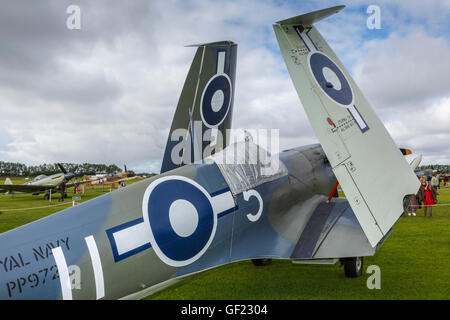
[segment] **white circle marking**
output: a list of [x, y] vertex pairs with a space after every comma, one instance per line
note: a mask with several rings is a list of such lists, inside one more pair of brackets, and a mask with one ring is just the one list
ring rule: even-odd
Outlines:
[[186, 200], [182, 199], [178, 199], [172, 203], [169, 209], [169, 217], [170, 223], [175, 233], [181, 237], [187, 237], [193, 234], [197, 228], [199, 219], [198, 213], [194, 205], [190, 202]]
[[334, 89], [339, 91], [342, 87], [341, 83], [338, 77], [335, 72], [331, 69], [327, 67], [324, 67], [322, 71], [323, 74], [327, 82], [330, 82], [333, 86]]
[[[221, 73], [223, 74], [217, 74], [212, 77], [205, 86], [205, 87], [202, 94], [200, 104], [201, 108], [200, 109], [200, 113], [202, 120], [206, 127], [211, 128], [215, 128], [219, 127], [226, 118], [228, 114], [230, 108], [232, 97], [232, 93], [233, 89], [231, 84], [231, 80], [227, 74], [225, 73]], [[230, 93], [230, 98], [228, 103], [229, 104], [223, 107], [227, 108], [225, 115], [223, 117], [220, 122], [213, 126], [206, 121], [204, 116], [203, 113], [203, 104], [204, 96], [210, 84], [215, 78], [220, 76], [224, 76], [228, 81], [230, 85], [230, 90], [229, 95]], [[223, 105], [223, 101], [222, 104]]]
[[214, 112], [218, 112], [222, 107], [224, 102], [224, 95], [223, 91], [219, 89], [213, 95], [211, 101], [211, 105], [212, 109]]

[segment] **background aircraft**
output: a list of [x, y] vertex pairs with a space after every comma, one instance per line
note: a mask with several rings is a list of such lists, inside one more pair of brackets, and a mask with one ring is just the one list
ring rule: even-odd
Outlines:
[[130, 177], [130, 175], [134, 174], [130, 171], [127, 171], [127, 168], [125, 164], [124, 166], [124, 170], [125, 171], [107, 175], [97, 175], [95, 179], [90, 179], [90, 183], [91, 185], [104, 184], [112, 184], [117, 183], [121, 181], [124, 181], [133, 179], [136, 177]]
[[[419, 182], [398, 148], [348, 73], [312, 23], [341, 10], [343, 6], [313, 12], [275, 23], [274, 29], [289, 72], [313, 127], [321, 143], [287, 150], [273, 156], [250, 140], [235, 143], [209, 157], [199, 159], [191, 154], [180, 164], [171, 155], [187, 155], [189, 146], [204, 151], [212, 142], [198, 144], [192, 135], [198, 135], [191, 123], [201, 120], [201, 132], [208, 136], [208, 129], [225, 130], [231, 125], [237, 45], [229, 41], [199, 45], [181, 95], [174, 119], [167, 145], [161, 174], [136, 183], [0, 235], [0, 249], [4, 271], [0, 273], [0, 299], [137, 299], [151, 294], [198, 272], [234, 261], [252, 259], [256, 265], [266, 264], [271, 258], [286, 259], [298, 262], [341, 261], [348, 278], [362, 275], [363, 256], [373, 256], [391, 232], [392, 226], [404, 210], [403, 201], [419, 189]], [[187, 134], [181, 137], [182, 149], [170, 138], [177, 129], [187, 129]], [[338, 180], [347, 198], [332, 198]]]
[[[24, 184], [6, 184], [0, 185], [0, 189], [7, 191], [11, 194], [15, 192], [24, 193], [31, 193], [34, 195], [38, 195], [41, 193], [45, 192], [44, 200], [48, 200], [50, 197], [50, 193], [57, 192], [59, 187], [64, 180], [67, 182], [74, 178], [75, 176], [74, 172], [76, 171], [77, 167], [74, 168], [73, 172], [67, 172], [63, 166], [58, 163], [58, 165], [62, 172], [48, 176], [46, 175], [40, 175], [36, 177], [31, 181]], [[81, 182], [66, 183], [66, 188], [74, 186], [88, 182], [86, 181], [79, 181]]]

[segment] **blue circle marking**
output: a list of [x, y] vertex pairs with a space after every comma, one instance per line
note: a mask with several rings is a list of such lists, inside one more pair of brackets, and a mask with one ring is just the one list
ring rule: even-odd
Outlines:
[[[324, 54], [320, 52], [312, 52], [309, 57], [309, 63], [311, 71], [316, 81], [319, 85], [323, 92], [332, 100], [340, 105], [344, 107], [348, 107], [352, 105], [354, 99], [352, 90], [350, 85], [340, 68], [329, 58]], [[324, 71], [326, 68], [330, 69], [335, 75], [340, 83], [338, 90], [325, 78]]]
[[[217, 74], [210, 79], [206, 85], [201, 98], [200, 110], [203, 123], [210, 128], [218, 127], [226, 118], [230, 108], [232, 97], [232, 88], [231, 81], [228, 75], [223, 73], [224, 74]], [[218, 90], [222, 92], [219, 96], [223, 97], [219, 106], [215, 106], [213, 99], [217, 94]]]
[[[150, 184], [145, 193], [143, 207], [144, 220], [147, 220], [150, 226], [150, 241], [157, 255], [166, 263], [173, 266], [183, 266], [191, 263], [198, 259], [206, 250], [211, 242], [214, 236], [217, 224], [217, 215], [215, 215], [211, 204], [211, 197], [203, 188], [194, 181], [184, 177], [178, 176], [172, 176], [159, 179]], [[184, 200], [194, 207], [198, 215], [198, 222], [194, 231], [185, 237], [181, 236], [174, 230], [170, 220], [169, 213], [171, 205], [178, 200]]]

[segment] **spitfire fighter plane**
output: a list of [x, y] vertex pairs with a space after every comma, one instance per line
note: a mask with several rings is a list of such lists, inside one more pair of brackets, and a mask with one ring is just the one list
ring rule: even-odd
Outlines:
[[[15, 192], [22, 193], [31, 193], [34, 195], [38, 195], [45, 192], [44, 199], [49, 200], [52, 192], [57, 192], [59, 187], [63, 181], [69, 181], [75, 177], [76, 168], [71, 172], [67, 172], [65, 168], [59, 163], [56, 165], [58, 165], [62, 172], [48, 176], [46, 175], [40, 175], [36, 177], [31, 181], [24, 184], [0, 184], [0, 189], [7, 191], [11, 194]], [[78, 185], [87, 182], [85, 181], [81, 181], [79, 182], [67, 183], [65, 187], [70, 187]]]
[[[237, 45], [230, 41], [218, 42], [199, 45], [182, 91], [172, 124], [160, 174], [70, 208], [0, 235], [0, 298], [8, 299], [139, 299], [162, 289], [190, 275], [221, 265], [237, 261], [253, 259], [255, 264], [264, 264], [274, 258], [303, 262], [314, 262], [340, 259], [347, 277], [358, 277], [362, 271], [362, 257], [374, 255], [391, 232], [393, 225], [404, 210], [404, 198], [416, 193], [419, 183], [407, 162], [347, 71], [315, 27], [314, 23], [342, 9], [336, 6], [274, 23], [275, 33], [292, 80], [320, 143], [291, 149], [274, 155], [249, 139], [232, 144], [226, 130], [231, 128], [235, 78]], [[333, 197], [338, 180], [347, 198]], [[381, 156], [383, 161], [373, 161]]]

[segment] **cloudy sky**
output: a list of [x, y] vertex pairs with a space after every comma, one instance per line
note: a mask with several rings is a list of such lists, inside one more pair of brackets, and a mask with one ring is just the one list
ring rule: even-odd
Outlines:
[[[32, 164], [60, 162], [122, 164], [138, 172], [159, 172], [165, 144], [174, 111], [196, 49], [184, 45], [230, 39], [239, 44], [233, 128], [280, 128], [280, 144], [283, 149], [317, 142], [288, 74], [272, 29], [273, 22], [311, 11], [341, 4], [348, 6], [338, 14], [320, 22], [316, 26], [346, 66], [399, 146], [411, 148], [415, 153], [424, 155], [422, 164], [450, 164], [450, 11], [450, 0], [372, 1], [327, 1], [236, 0], [218, 1], [194, 0], [101, 1], [57, 0], [1, 0], [0, 29], [0, 160]], [[70, 15], [66, 12], [68, 5], [78, 5], [81, 10], [81, 30], [67, 29], [66, 22]], [[378, 5], [381, 11], [381, 29], [368, 29], [366, 24], [369, 5]]]

